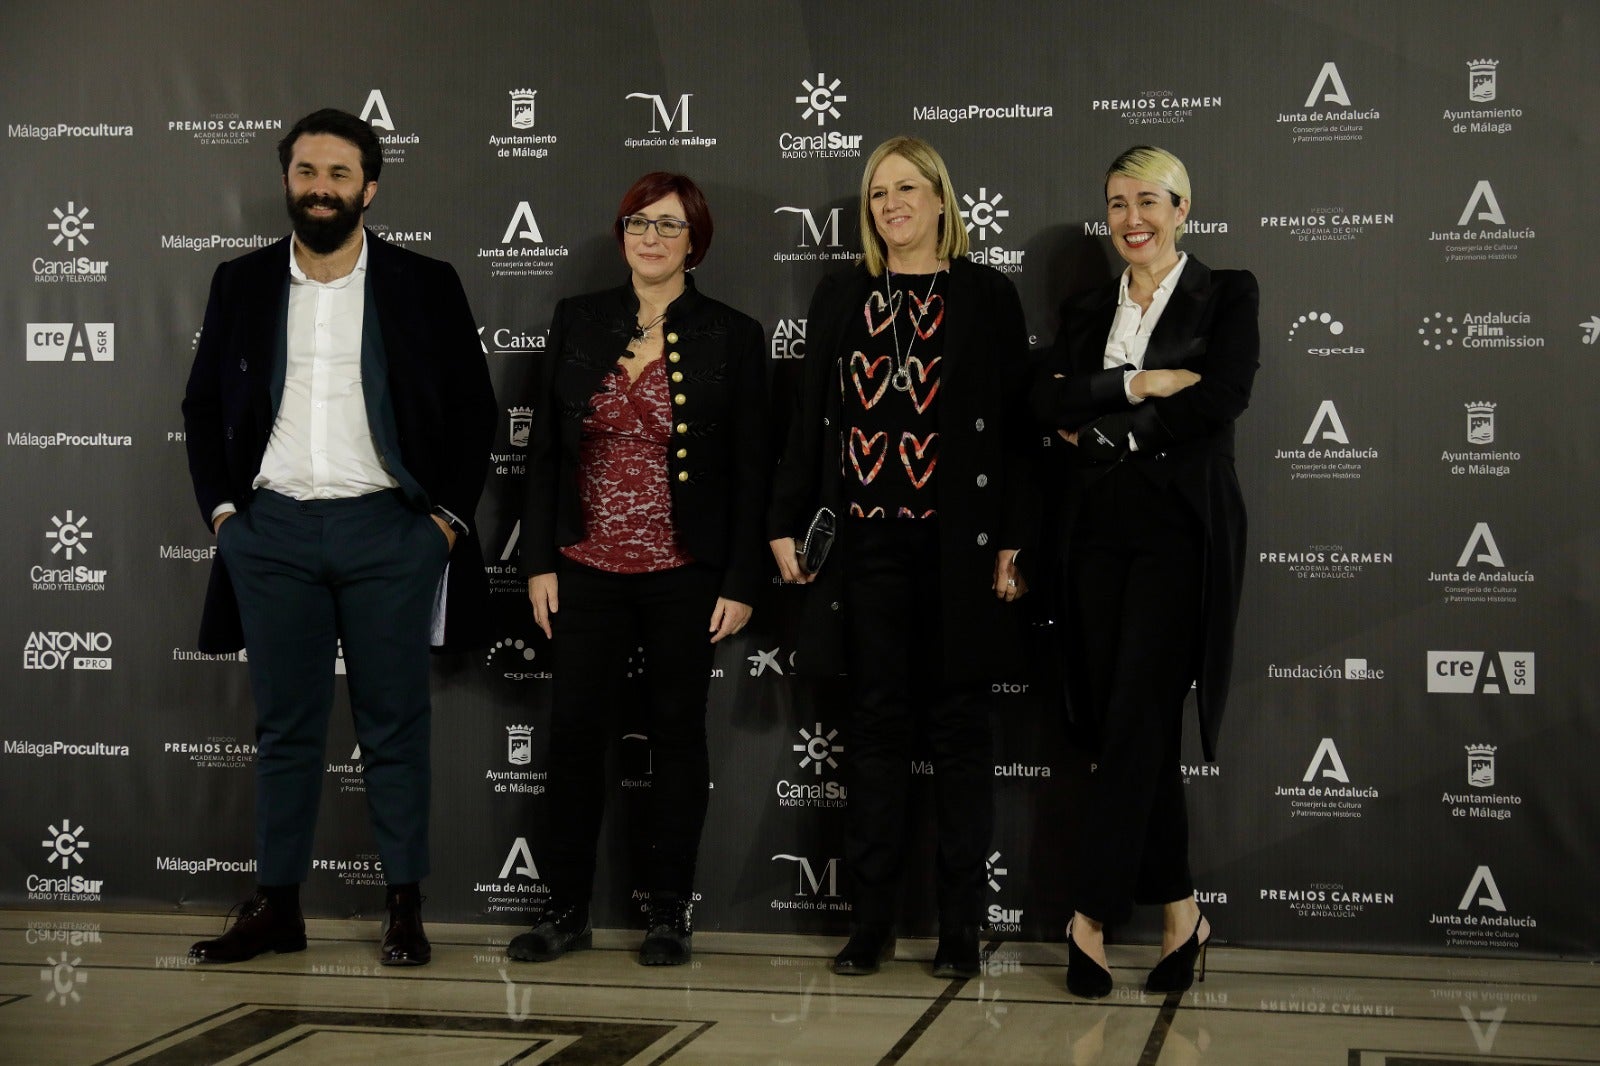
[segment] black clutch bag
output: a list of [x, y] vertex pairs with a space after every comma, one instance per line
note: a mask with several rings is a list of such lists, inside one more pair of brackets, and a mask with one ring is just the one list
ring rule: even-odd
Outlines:
[[820, 507], [811, 520], [799, 548], [799, 564], [809, 575], [818, 573], [831, 549], [837, 532], [836, 516], [829, 507]]

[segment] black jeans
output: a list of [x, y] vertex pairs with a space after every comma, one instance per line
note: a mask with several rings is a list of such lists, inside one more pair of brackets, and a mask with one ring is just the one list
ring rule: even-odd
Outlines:
[[549, 757], [548, 827], [545, 845], [546, 872], [556, 904], [586, 903], [591, 897], [598, 836], [607, 790], [603, 767], [630, 653], [643, 648], [643, 686], [651, 759], [651, 798], [646, 829], [650, 847], [645, 883], [649, 891], [690, 895], [707, 806], [710, 777], [705, 725], [707, 694], [714, 649], [708, 628], [721, 583], [721, 571], [697, 564], [649, 574], [614, 574], [562, 560], [558, 568], [558, 610], [552, 619], [554, 680]]
[[845, 858], [856, 922], [893, 922], [904, 857], [912, 760], [919, 731], [924, 736], [932, 768], [938, 832], [936, 883], [941, 927], [981, 923], [985, 860], [992, 833], [992, 741], [985, 684], [945, 682], [938, 524], [936, 520], [849, 520], [844, 533], [844, 597], [849, 670], [855, 706], [848, 742], [852, 744], [848, 823]]
[[1184, 701], [1196, 675], [1200, 626], [1203, 534], [1195, 515], [1177, 493], [1150, 480], [1134, 460], [1118, 466], [1089, 488], [1072, 539], [1069, 558], [1071, 669], [1078, 671], [1099, 743], [1069, 877], [1074, 908], [1095, 920], [1116, 924], [1129, 917], [1133, 903], [1169, 903], [1191, 895], [1187, 819], [1180, 755]]

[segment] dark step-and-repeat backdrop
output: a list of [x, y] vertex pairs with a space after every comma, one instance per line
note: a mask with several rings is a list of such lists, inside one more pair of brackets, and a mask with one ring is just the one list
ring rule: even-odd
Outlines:
[[[1600, 304], [1595, 267], [1599, 8], [1567, 2], [988, 3], [340, 3], [13, 4], [0, 19], [0, 422], [4, 429], [0, 726], [0, 906], [221, 912], [252, 887], [253, 721], [244, 661], [193, 650], [211, 543], [189, 491], [179, 404], [214, 265], [287, 233], [274, 144], [299, 115], [328, 104], [361, 113], [382, 135], [386, 161], [370, 224], [389, 240], [454, 263], [467, 286], [503, 412], [479, 523], [495, 595], [496, 642], [482, 653], [436, 660], [433, 919], [520, 924], [540, 902], [550, 676], [516, 571], [519, 491], [533, 377], [556, 299], [624, 279], [608, 226], [623, 189], [651, 168], [687, 171], [708, 191], [718, 228], [699, 286], [764, 322], [776, 388], [804, 354], [810, 290], [858, 250], [854, 203], [864, 155], [898, 132], [926, 136], [948, 159], [977, 258], [1016, 281], [1037, 347], [1050, 344], [1061, 298], [1112, 275], [1100, 175], [1121, 148], [1155, 142], [1184, 158], [1195, 182], [1188, 249], [1214, 266], [1250, 267], [1261, 279], [1262, 370], [1239, 432], [1238, 463], [1252, 518], [1236, 680], [1219, 763], [1206, 764], [1191, 730], [1185, 759], [1200, 895], [1220, 934], [1234, 944], [1595, 958], [1599, 949], [1596, 762]], [[792, 676], [797, 591], [774, 586], [746, 633], [722, 646], [710, 692], [714, 787], [698, 885], [700, 929], [841, 933], [848, 923], [840, 856], [851, 744], [840, 689]], [[1066, 917], [1064, 843], [1084, 765], [1023, 677], [994, 684], [996, 829], [989, 861], [988, 924], [995, 936], [1059, 940]], [[384, 881], [367, 826], [360, 751], [342, 711], [332, 731], [308, 910], [319, 915], [373, 914]], [[626, 825], [651, 798], [651, 743], [622, 705], [597, 902], [601, 925], [639, 921]], [[906, 932], [932, 931], [926, 817], [906, 890]]]

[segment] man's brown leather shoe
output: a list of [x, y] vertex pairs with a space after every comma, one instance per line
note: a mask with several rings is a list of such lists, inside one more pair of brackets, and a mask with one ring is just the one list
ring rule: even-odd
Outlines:
[[420, 913], [422, 898], [416, 891], [396, 891], [389, 904], [389, 923], [383, 938], [380, 951], [380, 964], [387, 966], [418, 966], [426, 964], [431, 960], [431, 945], [425, 933]]
[[241, 905], [243, 909], [232, 926], [219, 938], [197, 942], [189, 950], [189, 958], [208, 963], [231, 963], [249, 960], [267, 951], [286, 953], [304, 950], [307, 945], [304, 920], [297, 907], [292, 910], [272, 905], [264, 895], [259, 893]]

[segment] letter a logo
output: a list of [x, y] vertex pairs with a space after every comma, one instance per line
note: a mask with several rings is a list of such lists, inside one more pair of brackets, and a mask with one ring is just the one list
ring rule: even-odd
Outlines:
[[[1484, 906], [1503, 913], [1507, 909], [1489, 867], [1480, 864], [1458, 905], [1458, 910], [1466, 910], [1475, 905]], [[1473, 899], [1480, 890], [1486, 894]]]
[[1302, 778], [1303, 782], [1312, 782], [1320, 767], [1322, 777], [1331, 779], [1344, 784], [1349, 784], [1350, 780], [1334, 741], [1330, 738], [1323, 738], [1318, 747]]
[[[1303, 444], [1312, 444], [1317, 438], [1320, 430], [1320, 438], [1342, 444], [1349, 444], [1349, 439], [1333, 401], [1324, 399], [1319, 407], [1314, 420], [1303, 439]], [[1322, 428], [1326, 424], [1328, 428]]]
[[383, 129], [393, 132], [395, 127], [391, 117], [381, 90], [373, 88], [359, 116], [375, 129]]
[[499, 872], [498, 879], [503, 880], [513, 873], [534, 880], [539, 880], [540, 876], [535, 864], [526, 838], [518, 836], [515, 840]]
[[1346, 107], [1351, 106], [1351, 102], [1335, 62], [1329, 61], [1324, 64], [1303, 106], [1309, 108], [1320, 106], [1322, 102], [1335, 103]]
[[1489, 180], [1485, 179], [1477, 182], [1469, 201], [1457, 222], [1457, 226], [1469, 224], [1469, 220], [1474, 220], [1474, 211], [1481, 203], [1486, 209], [1477, 212], [1475, 219], [1499, 225], [1507, 224]]
[[[543, 244], [544, 240], [528, 201], [521, 201], [518, 206], [501, 240], [501, 244], [511, 244], [514, 238], [520, 238], [536, 244]], [[524, 228], [519, 230], [519, 224]]]
[[1475, 526], [1470, 538], [1455, 565], [1459, 568], [1467, 566], [1469, 561], [1481, 563], [1504, 569], [1504, 563], [1492, 533], [1486, 522], [1479, 522]]

